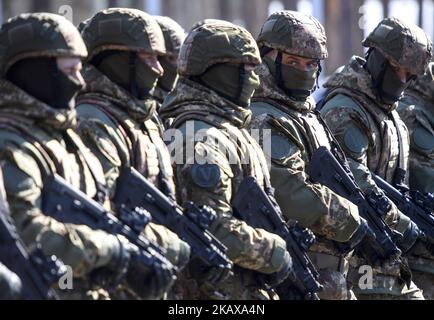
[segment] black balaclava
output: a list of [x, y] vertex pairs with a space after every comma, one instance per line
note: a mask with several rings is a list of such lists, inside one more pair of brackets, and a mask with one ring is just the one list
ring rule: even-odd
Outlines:
[[378, 50], [374, 49], [369, 50], [367, 54], [367, 60], [365, 67], [369, 72], [372, 78], [374, 86], [377, 90], [379, 97], [383, 103], [389, 105], [393, 104], [400, 99], [403, 91], [407, 88], [410, 83], [415, 77], [411, 77], [403, 84], [398, 74], [394, 71], [387, 58]]
[[44, 57], [42, 58], [30, 58], [19, 61], [12, 66], [7, 73], [6, 78], [20, 88], [37, 99], [56, 109], [70, 109], [74, 107], [76, 94], [84, 87], [84, 84], [58, 69], [56, 58], [50, 58]]
[[139, 58], [136, 52], [130, 51], [117, 51], [106, 51], [100, 54], [92, 60], [92, 64], [112, 81], [129, 92], [135, 97], [142, 100], [149, 96], [154, 88], [160, 75], [160, 73], [154, 70], [145, 62]]
[[251, 98], [255, 90], [259, 85], [259, 78], [253, 70], [245, 71], [244, 64], [235, 64], [221, 63], [212, 66], [205, 71], [202, 75], [192, 78], [196, 81], [219, 93], [223, 97], [243, 107], [248, 107]]
[[303, 101], [307, 99], [316, 88], [318, 85], [318, 78], [321, 71], [321, 67], [319, 63], [317, 68], [306, 71], [300, 70], [294, 67], [282, 64], [282, 52], [278, 51], [276, 58], [274, 61], [268, 57], [263, 57], [273, 49], [265, 46], [261, 48], [261, 55], [265, 64], [267, 65], [272, 75], [275, 79], [279, 88], [283, 90], [287, 95], [297, 100]]

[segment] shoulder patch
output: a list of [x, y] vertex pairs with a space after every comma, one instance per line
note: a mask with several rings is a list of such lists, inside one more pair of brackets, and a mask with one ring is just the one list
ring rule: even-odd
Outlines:
[[368, 148], [368, 141], [367, 137], [363, 134], [359, 128], [353, 126], [351, 127], [346, 129], [344, 133], [344, 145], [351, 153], [360, 154], [364, 153]]
[[288, 157], [291, 153], [291, 143], [284, 137], [278, 134], [272, 132], [271, 137], [271, 158], [274, 160], [282, 160]]
[[430, 151], [434, 150], [434, 136], [429, 131], [424, 128], [420, 127], [417, 127], [413, 132], [412, 137], [412, 141], [417, 148], [426, 151]]
[[221, 177], [219, 166], [215, 164], [194, 164], [191, 169], [191, 173], [192, 181], [198, 186], [204, 188], [212, 188], [218, 185]]

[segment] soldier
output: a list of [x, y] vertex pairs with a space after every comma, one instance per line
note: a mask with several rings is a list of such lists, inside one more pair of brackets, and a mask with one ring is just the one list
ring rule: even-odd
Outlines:
[[[104, 9], [95, 14], [86, 24], [82, 31], [82, 35], [89, 52], [83, 72], [87, 87], [78, 94], [76, 108], [79, 120], [79, 133], [86, 144], [97, 157], [102, 164], [106, 178], [109, 183], [110, 199], [116, 194], [116, 183], [121, 166], [133, 166], [168, 196], [175, 199], [175, 188], [169, 153], [159, 133], [163, 130], [157, 126], [157, 117], [155, 113], [158, 103], [151, 93], [163, 71], [158, 61], [158, 57], [166, 55], [162, 31], [153, 17], [139, 10], [123, 8]], [[182, 269], [189, 260], [190, 248], [188, 244], [180, 240], [177, 235], [161, 225], [150, 223], [145, 229], [145, 234], [166, 249], [169, 260]]]
[[[409, 171], [409, 185], [411, 190], [416, 190], [423, 193], [434, 193], [434, 63], [430, 62], [425, 74], [410, 84], [404, 92], [403, 98], [399, 101], [397, 110], [409, 130], [410, 140]], [[409, 257], [409, 263], [413, 273], [413, 278], [418, 287], [423, 290], [424, 298], [434, 300], [434, 257], [428, 252], [424, 246], [419, 245], [413, 252], [413, 255]]]
[[431, 61], [425, 74], [410, 84], [404, 93], [404, 97], [399, 101], [397, 110], [409, 130], [410, 138], [409, 177], [409, 183], [410, 189], [419, 191], [423, 193], [434, 193], [434, 63]]
[[[285, 279], [292, 264], [283, 239], [262, 229], [254, 228], [233, 216], [231, 200], [245, 176], [254, 176], [263, 187], [269, 177], [263, 153], [245, 128], [250, 119], [251, 113], [248, 108], [251, 96], [260, 82], [252, 68], [261, 62], [256, 44], [251, 36], [244, 28], [225, 22], [212, 21], [204, 24], [189, 32], [181, 48], [178, 65], [179, 80], [176, 86], [166, 99], [160, 110], [163, 120], [172, 119], [173, 125], [167, 133], [174, 132], [176, 138], [170, 146], [175, 153], [174, 158], [178, 199], [181, 204], [191, 201], [199, 205], [208, 205], [216, 211], [218, 217], [210, 226], [209, 230], [228, 247], [228, 257], [237, 265], [234, 271], [234, 276], [216, 287], [208, 287], [198, 282], [198, 288], [192, 283], [190, 288], [186, 287], [186, 297], [225, 299], [268, 299], [277, 297], [271, 290], [267, 291], [255, 279], [255, 272], [268, 274], [270, 279]], [[218, 140], [219, 148], [214, 144]]]
[[[311, 95], [321, 70], [320, 61], [327, 57], [326, 38], [323, 27], [315, 18], [293, 11], [281, 11], [273, 14], [265, 21], [257, 40], [263, 61], [255, 70], [260, 78], [261, 86], [255, 91], [251, 106], [253, 118], [250, 124], [250, 129], [260, 129], [271, 133], [271, 142], [269, 160], [271, 157], [271, 183], [275, 189], [276, 199], [287, 219], [296, 219], [305, 227], [311, 228], [317, 236], [318, 241], [311, 249], [310, 256], [321, 275], [324, 291], [319, 293], [320, 299], [349, 299], [353, 296], [347, 288], [346, 279], [349, 257], [338, 250], [333, 241], [356, 244], [361, 241], [366, 230], [366, 223], [361, 223], [356, 206], [324, 186], [310, 182], [305, 170], [312, 154], [320, 145], [330, 147], [330, 140], [323, 125], [314, 112], [315, 103]], [[265, 134], [260, 141], [267, 154]]]
[[106, 282], [110, 285], [114, 279], [124, 278], [128, 287], [141, 296], [159, 298], [169, 283], [152, 270], [147, 270], [136, 262], [136, 250], [123, 238], [98, 230], [93, 230], [86, 226], [62, 223], [44, 214], [42, 210], [43, 189], [48, 176], [58, 174], [74, 187], [103, 204], [105, 197], [105, 179], [100, 163], [88, 150], [74, 131], [76, 120], [73, 97], [85, 85], [80, 73], [82, 59], [87, 56], [86, 47], [76, 28], [66, 19], [58, 15], [46, 13], [21, 14], [8, 20], [0, 29], [0, 104], [0, 136], [1, 162], [10, 210], [20, 236], [30, 250], [39, 245], [47, 256], [55, 255], [72, 268], [74, 276], [73, 290], [59, 290], [63, 298], [106, 298], [108, 293], [92, 281], [95, 274], [107, 274]]
[[[350, 166], [356, 180], [363, 191], [382, 194], [373, 181], [370, 175], [371, 171], [396, 186], [402, 186], [408, 178], [406, 174], [409, 147], [407, 130], [396, 111], [396, 103], [402, 92], [415, 77], [423, 74], [432, 55], [432, 46], [426, 34], [416, 26], [407, 24], [395, 18], [385, 18], [363, 42], [363, 45], [369, 48], [366, 59], [354, 56], [341, 72], [335, 73], [324, 85], [329, 91], [325, 98], [321, 114], [327, 123], [348, 157]], [[374, 271], [374, 284], [372, 289], [354, 289], [358, 297], [365, 299], [424, 299], [420, 291], [413, 283], [409, 288], [396, 278], [397, 270], [389, 266]], [[389, 225], [404, 236], [398, 243], [405, 253], [411, 248], [420, 233], [416, 225], [393, 206], [386, 218]], [[361, 263], [354, 259], [354, 267]]]
[[178, 78], [177, 69], [179, 49], [185, 37], [185, 31], [178, 23], [169, 17], [165, 16], [154, 16], [163, 33], [166, 50], [166, 55], [159, 58], [159, 61], [164, 71], [163, 75], [159, 78], [153, 95], [157, 100], [161, 104], [167, 95], [175, 86]]

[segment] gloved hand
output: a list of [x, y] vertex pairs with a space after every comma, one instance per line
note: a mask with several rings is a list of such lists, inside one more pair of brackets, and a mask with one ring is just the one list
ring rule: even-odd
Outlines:
[[156, 265], [152, 267], [147, 266], [140, 262], [142, 254], [135, 246], [130, 246], [128, 249], [131, 256], [128, 270], [125, 278], [127, 286], [142, 299], [160, 299], [170, 288], [173, 284], [176, 278], [169, 266], [164, 266]]
[[123, 236], [118, 236], [114, 246], [111, 261], [103, 268], [97, 269], [92, 275], [92, 279], [99, 285], [105, 287], [109, 292], [115, 289], [121, 282], [130, 290], [142, 299], [160, 299], [166, 291], [170, 288], [176, 278], [173, 276], [173, 271], [159, 265], [149, 266], [141, 262], [144, 254], [150, 254], [147, 252], [143, 253], [134, 245], [129, 242]]
[[203, 283], [216, 284], [225, 280], [232, 274], [232, 269], [225, 266], [210, 266], [203, 261], [199, 259], [195, 259], [189, 262], [188, 268], [191, 276], [195, 278], [198, 281]]
[[424, 241], [425, 239], [425, 235], [412, 220], [410, 222], [402, 237], [403, 238], [398, 239], [396, 243], [397, 243], [398, 247], [402, 250], [403, 254], [410, 254], [412, 249], [418, 240]]
[[295, 281], [295, 276], [293, 268], [292, 259], [287, 251], [286, 254], [285, 262], [280, 271], [265, 276], [265, 282], [272, 288], [276, 287], [278, 285], [284, 281], [288, 278], [292, 280], [293, 281]]
[[348, 241], [342, 243], [340, 242], [334, 242], [341, 253], [346, 254], [356, 248], [364, 242], [365, 240], [370, 239], [375, 239], [375, 234], [371, 228], [369, 226], [367, 222], [364, 218], [360, 217], [360, 225], [352, 236]]
[[280, 265], [280, 269], [276, 272], [269, 274], [264, 275], [265, 283], [269, 286], [273, 288], [277, 286], [277, 285], [281, 283], [289, 277], [290, 277], [293, 282], [295, 280], [295, 276], [293, 268], [292, 258], [289, 253], [286, 249], [286, 243], [282, 240], [278, 242], [276, 238], [275, 246], [271, 260], [271, 264], [278, 266]]

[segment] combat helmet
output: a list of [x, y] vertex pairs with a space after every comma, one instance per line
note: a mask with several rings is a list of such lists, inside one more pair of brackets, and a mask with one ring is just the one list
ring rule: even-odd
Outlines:
[[158, 24], [152, 16], [138, 9], [124, 8], [110, 8], [97, 12], [83, 27], [82, 36], [89, 52], [88, 61], [100, 53], [107, 50], [114, 50], [144, 52], [157, 55], [162, 55], [166, 54], [163, 34]]
[[187, 36], [180, 50], [178, 66], [178, 74], [185, 76], [197, 76], [203, 74], [210, 66], [221, 63], [233, 63], [258, 65], [261, 61], [259, 51], [255, 41], [249, 32], [242, 27], [226, 21], [220, 22], [217, 20], [213, 20], [197, 27], [191, 30]]
[[77, 29], [72, 23], [62, 16], [50, 13], [27, 13], [11, 18], [2, 25], [0, 31], [0, 75], [4, 76], [11, 67], [17, 62], [28, 58], [73, 56], [83, 58], [87, 57], [87, 52], [86, 47]]
[[257, 39], [258, 47], [261, 48], [265, 46], [274, 49], [281, 51], [288, 54], [295, 55], [312, 59], [322, 60], [328, 57], [328, 53], [326, 44], [327, 40], [323, 26], [313, 17], [294, 11], [285, 10], [276, 12], [269, 16], [262, 27]]
[[425, 32], [416, 25], [410, 24], [396, 18], [386, 18], [380, 22], [377, 26], [362, 43], [365, 47], [378, 49], [386, 58], [407, 69], [410, 73], [418, 75], [423, 74], [432, 56], [432, 44]]
[[172, 56], [176, 57], [178, 56], [181, 45], [184, 40], [185, 36], [185, 32], [183, 28], [175, 21], [169, 17], [165, 16], [154, 16], [154, 17], [161, 29], [164, 37], [167, 54], [168, 56]]

